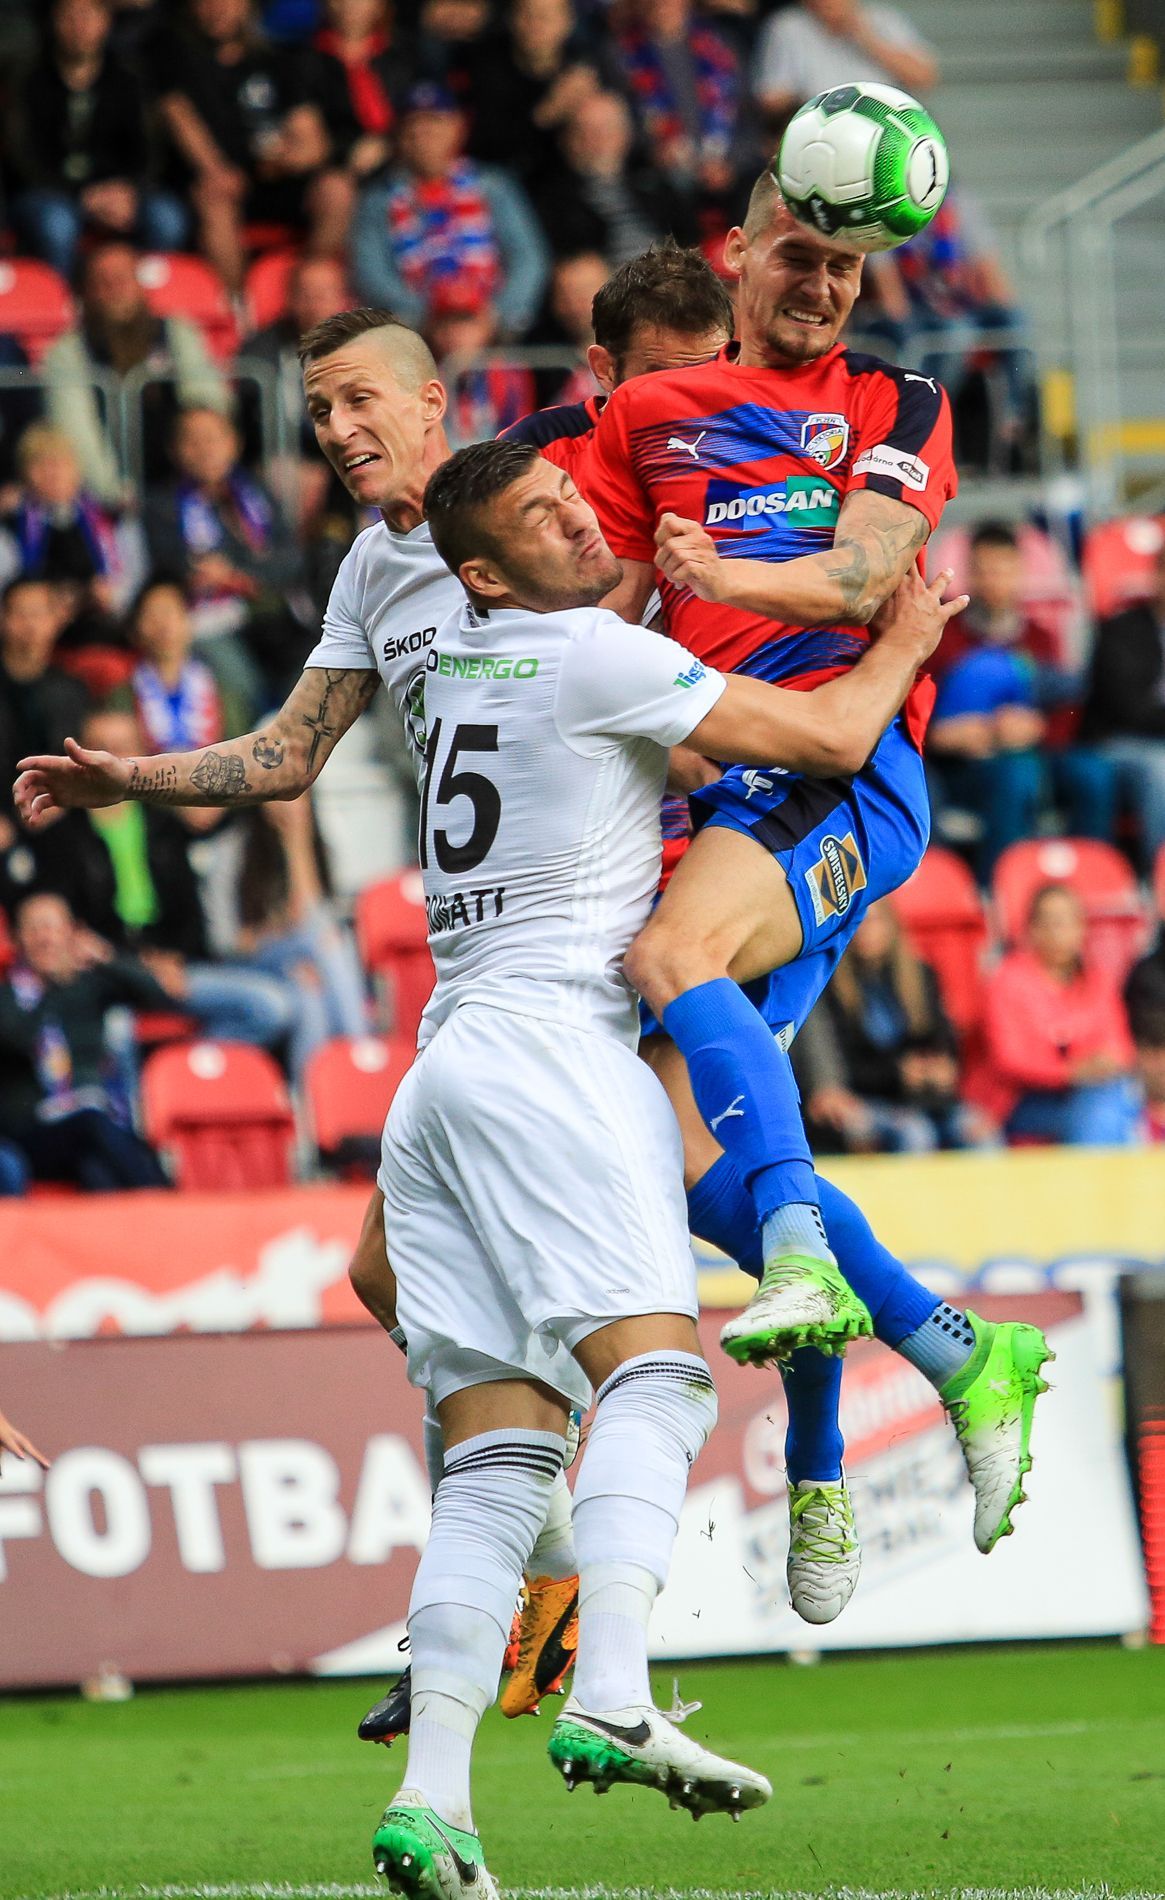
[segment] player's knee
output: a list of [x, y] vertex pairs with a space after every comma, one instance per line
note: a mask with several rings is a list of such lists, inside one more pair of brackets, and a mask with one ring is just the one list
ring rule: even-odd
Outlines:
[[683, 937], [667, 926], [649, 923], [629, 947], [624, 962], [624, 972], [628, 980], [658, 1016], [679, 995], [695, 985], [726, 973], [725, 962], [696, 939]]

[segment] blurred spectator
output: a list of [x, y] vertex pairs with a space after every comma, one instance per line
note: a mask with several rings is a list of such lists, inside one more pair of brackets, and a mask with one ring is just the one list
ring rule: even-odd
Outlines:
[[562, 405], [582, 401], [597, 394], [599, 388], [586, 356], [595, 340], [591, 313], [595, 296], [609, 279], [611, 270], [600, 251], [586, 250], [559, 258], [553, 266], [548, 301], [548, 320], [537, 340], [553, 345], [561, 345], [576, 356], [576, 366], [563, 381], [561, 370], [540, 373], [539, 392], [544, 401]]
[[420, 328], [433, 306], [441, 285], [470, 286], [495, 307], [500, 333], [507, 337], [522, 336], [537, 314], [549, 269], [545, 242], [525, 193], [507, 174], [464, 157], [466, 122], [451, 93], [429, 83], [416, 86], [408, 96], [400, 123], [397, 161], [384, 181], [365, 188], [360, 198], [352, 235], [351, 258], [355, 285], [366, 302], [391, 309], [404, 321]]
[[[873, 277], [883, 316], [863, 328], [884, 336], [899, 352], [914, 345], [922, 373], [942, 380], [956, 406], [961, 452], [979, 462], [1017, 470], [1034, 411], [1033, 353], [1027, 340], [1028, 322], [999, 258], [995, 237], [978, 203], [959, 188], [952, 188], [931, 223], [911, 241], [873, 263]], [[991, 337], [1005, 331], [1012, 333], [1012, 342], [991, 353], [988, 362], [998, 364], [999, 376], [989, 383], [987, 424], [973, 431], [963, 398], [976, 371], [976, 352], [991, 348]]]
[[1028, 616], [1023, 607], [1023, 563], [1016, 536], [1004, 523], [985, 522], [972, 533], [967, 578], [972, 603], [947, 629], [932, 667], [940, 684], [928, 749], [937, 804], [970, 811], [983, 828], [977, 867], [985, 884], [1003, 848], [1032, 834], [1050, 798], [1063, 810], [1069, 835], [1113, 839], [1116, 820], [1115, 768], [1093, 748], [1067, 743], [1081, 682], [1066, 664], [1046, 623]]
[[107, 431], [110, 419], [104, 412], [104, 396], [90, 380], [94, 373], [119, 381], [146, 365], [157, 376], [140, 393], [143, 456], [147, 483], [161, 478], [166, 466], [166, 445], [178, 408], [196, 404], [229, 413], [231, 398], [226, 383], [212, 361], [200, 330], [181, 317], [154, 315], [138, 277], [139, 258], [132, 245], [112, 241], [92, 250], [83, 264], [80, 324], [57, 340], [42, 360], [49, 417], [70, 439], [79, 457], [84, 485], [100, 502], [110, 506], [131, 498]]
[[472, 277], [461, 285], [455, 281], [439, 284], [423, 331], [438, 364], [449, 395], [447, 424], [452, 439], [462, 444], [494, 436], [534, 408], [537, 401], [533, 372], [520, 364], [506, 361], [476, 362], [459, 366], [448, 359], [479, 357], [498, 343], [498, 315]]
[[[18, 577], [10, 581], [0, 597], [0, 809], [12, 813], [12, 791], [18, 759], [29, 754], [60, 753], [65, 737], [76, 737], [89, 703], [85, 687], [51, 664], [61, 618], [52, 587], [42, 581]], [[43, 834], [46, 844], [52, 840], [52, 831]]]
[[0, 492], [14, 479], [17, 473], [16, 445], [26, 430], [41, 418], [43, 406], [40, 390], [32, 385], [26, 374], [29, 368], [29, 356], [16, 337], [0, 331], [0, 372], [16, 371], [26, 386], [0, 385]]
[[570, 0], [514, 0], [507, 16], [506, 31], [488, 40], [471, 66], [469, 151], [481, 162], [509, 167], [531, 188], [557, 165], [555, 135], [583, 100], [599, 90], [599, 77], [581, 42]]
[[1152, 864], [1165, 841], [1165, 544], [1157, 554], [1153, 597], [1101, 623], [1093, 655], [1082, 720], [1082, 734], [1116, 768], [1122, 797], [1137, 818], [1145, 861]]
[[667, 234], [686, 244], [696, 242], [699, 221], [695, 193], [665, 176], [659, 169], [633, 159], [634, 127], [630, 109], [617, 93], [604, 91], [582, 100], [563, 128], [560, 142], [565, 166], [550, 173], [539, 188], [536, 201], [539, 214], [558, 255], [586, 250], [599, 252], [612, 268], [626, 262]]
[[152, 185], [145, 93], [134, 73], [108, 50], [112, 11], [108, 0], [56, 0], [49, 12], [50, 35], [41, 60], [12, 92], [4, 159], [15, 188], [12, 201], [12, 218], [31, 251], [71, 279], [79, 242], [85, 230], [132, 235], [149, 248], [164, 251], [182, 248], [190, 220], [180, 200]]
[[1049, 1142], [1127, 1144], [1136, 1138], [1138, 1103], [1131, 1079], [1133, 1049], [1121, 996], [1111, 975], [1085, 962], [1086, 921], [1079, 898], [1069, 887], [1051, 884], [1036, 891], [1030, 907], [1024, 947], [1009, 952], [986, 980], [985, 1047], [981, 1094], [985, 1105], [1012, 1138]]
[[339, 254], [345, 241], [351, 196], [342, 177], [326, 170], [330, 140], [320, 109], [311, 96], [309, 70], [298, 51], [267, 44], [257, 29], [252, 0], [188, 0], [187, 30], [174, 33], [160, 50], [156, 80], [164, 123], [187, 171], [188, 189], [198, 216], [202, 249], [234, 295], [242, 294], [245, 271], [244, 227], [249, 223], [274, 224], [305, 232], [309, 247], [324, 254]]
[[65, 899], [48, 892], [28, 896], [18, 908], [15, 922], [18, 959], [6, 981], [0, 983], [0, 1134], [20, 1148], [35, 1179], [67, 1181], [93, 1192], [168, 1185], [153, 1150], [115, 1114], [111, 1066], [104, 1038], [104, 1011], [116, 1005], [150, 1009], [170, 1007], [168, 994], [137, 959], [107, 955], [104, 947], [77, 926]]
[[816, 94], [851, 82], [889, 85], [914, 94], [924, 94], [938, 83], [938, 68], [933, 52], [901, 10], [888, 4], [861, 5], [859, 0], [802, 0], [770, 15], [759, 43], [752, 87], [772, 133], [782, 129], [794, 110]]
[[112, 616], [123, 607], [142, 570], [141, 534], [128, 522], [119, 523], [82, 488], [79, 460], [67, 435], [47, 424], [34, 424], [18, 445], [19, 490], [13, 503], [0, 517], [0, 582], [18, 574], [50, 583], [55, 593], [62, 643], [70, 645], [112, 641], [120, 637]]
[[359, 186], [384, 168], [390, 158], [397, 103], [407, 86], [408, 68], [394, 47], [389, 0], [325, 0], [325, 23], [311, 41], [315, 57], [311, 66], [312, 88], [330, 140], [329, 167], [346, 181], [349, 220]]
[[738, 57], [722, 29], [695, 16], [690, 0], [628, 0], [624, 26], [616, 35], [639, 126], [653, 164], [675, 187], [698, 190], [704, 200], [721, 201], [730, 191], [742, 160], [740, 123], [744, 89]]
[[1143, 1104], [1141, 1130], [1144, 1140], [1155, 1144], [1165, 1143], [1165, 1029], [1157, 1040], [1136, 1041], [1136, 1068], [1143, 1095]]
[[201, 749], [245, 728], [245, 712], [218, 683], [212, 670], [202, 659], [192, 656], [193, 630], [188, 602], [180, 582], [159, 574], [148, 580], [135, 602], [130, 619], [131, 638], [140, 656], [128, 686], [115, 695], [110, 705], [122, 712], [135, 711], [141, 728], [138, 750], [150, 753]]
[[302, 374], [296, 351], [300, 337], [328, 317], [351, 306], [352, 300], [342, 263], [332, 258], [300, 256], [290, 271], [285, 312], [244, 339], [243, 354], [269, 364], [278, 379], [278, 399], [282, 407], [286, 437], [297, 444], [292, 469], [272, 474], [281, 497], [293, 510], [301, 526], [314, 520], [324, 503], [330, 485], [337, 480], [319, 452], [304, 403]]
[[238, 923], [237, 952], [251, 964], [293, 988], [296, 1001], [289, 1051], [291, 1073], [299, 1076], [311, 1051], [333, 1036], [359, 1036], [367, 1031], [367, 1019], [363, 978], [352, 941], [336, 922], [329, 905], [326, 860], [308, 793], [293, 801], [261, 804], [243, 814], [244, 840], [236, 896]]
[[263, 706], [280, 701], [298, 670], [307, 644], [305, 628], [291, 610], [302, 575], [301, 553], [275, 500], [260, 480], [239, 466], [239, 435], [230, 420], [210, 409], [190, 409], [179, 415], [171, 447], [177, 480], [147, 497], [144, 519], [152, 567], [182, 578], [192, 602], [196, 640], [213, 642], [213, 666], [223, 685], [248, 707], [248, 722]]
[[913, 953], [904, 939], [891, 904], [884, 899], [869, 908], [816, 1011], [795, 1040], [794, 1059], [814, 1146], [861, 1152], [919, 1152], [981, 1145], [994, 1139], [993, 1129], [980, 1112], [960, 1101], [957, 1044], [933, 970]]
[[415, 42], [410, 46], [410, 60], [418, 79], [436, 81], [449, 88], [460, 102], [468, 98], [473, 63], [480, 54], [491, 28], [491, 0], [420, 0]]
[[[130, 801], [110, 808], [75, 814], [66, 875], [61, 887], [78, 919], [120, 951], [133, 951], [166, 992], [166, 1008], [186, 1010], [211, 1039], [237, 1040], [269, 1047], [286, 1041], [298, 1014], [296, 993], [278, 972], [231, 961], [212, 961], [198, 882], [189, 858], [194, 833], [178, 814]], [[132, 757], [143, 753], [143, 733], [134, 713], [104, 707], [88, 714], [80, 737], [86, 747]]]

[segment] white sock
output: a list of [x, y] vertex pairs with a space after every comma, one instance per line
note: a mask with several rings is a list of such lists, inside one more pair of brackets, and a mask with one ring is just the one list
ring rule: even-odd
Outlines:
[[650, 1700], [647, 1671], [647, 1625], [654, 1594], [666, 1581], [689, 1472], [716, 1420], [716, 1392], [706, 1363], [697, 1355], [669, 1351], [640, 1355], [625, 1362], [599, 1389], [595, 1414], [575, 1489], [574, 1530], [580, 1577], [580, 1638], [573, 1691], [585, 1707], [615, 1709]]
[[648, 1672], [647, 1629], [657, 1590], [655, 1578], [638, 1565], [614, 1562], [588, 1565], [580, 1580], [580, 1635], [584, 1617], [588, 1640], [576, 1663], [572, 1692], [583, 1708], [594, 1711], [615, 1710], [652, 1702]]
[[561, 1435], [506, 1428], [477, 1435], [446, 1453], [444, 1473], [435, 1493], [432, 1528], [413, 1583], [409, 1620], [412, 1679], [412, 1711], [405, 1785], [450, 1824], [473, 1830], [469, 1774], [472, 1740], [483, 1712], [494, 1699], [522, 1571], [547, 1512], [553, 1485], [561, 1472], [565, 1446]]
[[444, 1472], [444, 1435], [430, 1397], [427, 1401], [423, 1422], [423, 1450], [431, 1494], [435, 1495]]
[[546, 1518], [526, 1565], [526, 1574], [529, 1579], [544, 1578], [560, 1581], [577, 1576], [578, 1566], [574, 1541], [572, 1518], [573, 1500], [564, 1474], [560, 1473], [554, 1485]]

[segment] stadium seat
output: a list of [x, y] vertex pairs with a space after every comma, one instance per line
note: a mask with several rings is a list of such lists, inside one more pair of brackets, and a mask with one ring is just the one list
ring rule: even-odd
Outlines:
[[54, 654], [53, 665], [82, 683], [96, 705], [100, 705], [118, 689], [128, 683], [138, 662], [138, 655], [124, 649], [105, 645], [94, 645]]
[[177, 1185], [183, 1189], [238, 1191], [280, 1187], [291, 1182], [294, 1117], [284, 1078], [273, 1060], [258, 1048], [232, 1043], [197, 1042], [158, 1048], [143, 1064], [141, 1084], [144, 1132], [152, 1146], [170, 1152]]
[[394, 1033], [398, 1037], [415, 1039], [416, 1029], [436, 978], [427, 944], [427, 924], [420, 870], [412, 869], [368, 886], [358, 897], [355, 908], [356, 939], [365, 969], [384, 984], [390, 998]]
[[1152, 591], [1154, 563], [1165, 538], [1165, 518], [1141, 515], [1102, 523], [1087, 533], [1082, 552], [1082, 569], [1090, 610], [1098, 620], [1118, 614], [1135, 601], [1145, 598]]
[[893, 905], [914, 951], [934, 968], [940, 984], [945, 1007], [959, 1035], [966, 1039], [978, 1017], [982, 985], [982, 958], [989, 936], [986, 915], [974, 878], [961, 858], [939, 845], [929, 848], [912, 877], [893, 896]]
[[290, 276], [299, 254], [294, 248], [281, 248], [259, 256], [248, 268], [245, 285], [245, 298], [250, 328], [260, 329], [279, 319], [286, 309]]
[[370, 1162], [374, 1171], [385, 1117], [399, 1083], [415, 1058], [415, 1042], [399, 1037], [385, 1037], [335, 1038], [316, 1050], [307, 1063], [303, 1082], [316, 1145], [323, 1159], [344, 1171], [367, 1173]]
[[14, 336], [25, 349], [32, 363], [36, 364], [55, 339], [73, 323], [75, 315], [73, 300], [66, 281], [45, 262], [21, 258], [0, 259], [0, 332]]
[[1007, 946], [1020, 941], [1033, 895], [1043, 884], [1066, 884], [1079, 895], [1088, 922], [1088, 946], [1091, 957], [1122, 980], [1146, 943], [1148, 922], [1137, 881], [1126, 859], [1112, 846], [1096, 840], [1045, 839], [1023, 841], [1008, 848], [999, 859], [993, 881], [992, 896], [1000, 935]]
[[144, 256], [139, 262], [137, 276], [151, 309], [159, 316], [181, 316], [202, 330], [212, 354], [224, 361], [234, 353], [238, 343], [238, 326], [226, 288], [214, 270], [200, 258], [180, 253], [154, 253]]

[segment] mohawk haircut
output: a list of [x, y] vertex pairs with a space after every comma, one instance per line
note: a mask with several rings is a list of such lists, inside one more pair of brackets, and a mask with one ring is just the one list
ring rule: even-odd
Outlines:
[[745, 236], [751, 241], [767, 228], [779, 208], [784, 207], [784, 200], [774, 172], [770, 164], [759, 174], [751, 190], [742, 226]]
[[644, 323], [696, 336], [719, 327], [732, 336], [734, 324], [733, 305], [722, 283], [699, 250], [684, 248], [668, 237], [618, 268], [596, 294], [591, 308], [595, 340], [618, 362], [626, 355], [637, 329]]
[[298, 344], [297, 353], [301, 367], [323, 359], [364, 336], [377, 332], [385, 332], [386, 353], [402, 386], [413, 388], [437, 376], [436, 362], [425, 340], [388, 309], [362, 306], [334, 314], [305, 333]]
[[452, 574], [459, 576], [461, 565], [476, 556], [498, 554], [497, 545], [481, 518], [490, 503], [530, 470], [539, 457], [536, 445], [507, 439], [477, 443], [455, 453], [432, 474], [425, 490], [424, 507], [434, 545]]

